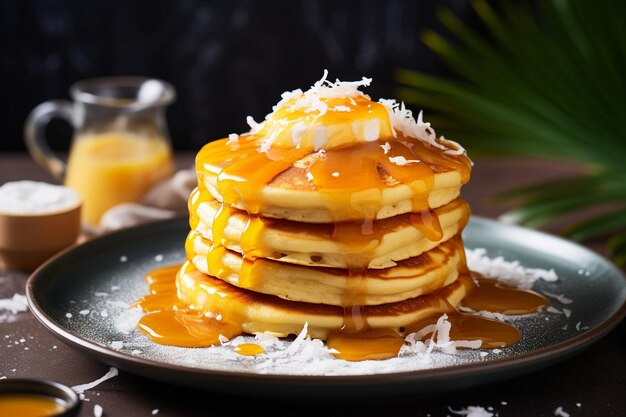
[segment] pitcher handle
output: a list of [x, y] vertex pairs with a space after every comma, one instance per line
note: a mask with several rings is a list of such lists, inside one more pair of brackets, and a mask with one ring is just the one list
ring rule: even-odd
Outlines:
[[25, 143], [30, 154], [36, 162], [58, 180], [62, 182], [64, 178], [66, 169], [66, 164], [63, 160], [56, 156], [49, 146], [45, 136], [45, 128], [51, 119], [57, 117], [64, 119], [75, 127], [73, 104], [65, 100], [52, 100], [40, 104], [32, 110], [27, 119], [25, 124], [24, 131]]

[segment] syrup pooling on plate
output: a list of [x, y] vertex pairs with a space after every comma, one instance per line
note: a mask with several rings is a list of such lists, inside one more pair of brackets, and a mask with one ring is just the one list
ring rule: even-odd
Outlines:
[[221, 335], [227, 338], [235, 337], [241, 333], [241, 329], [232, 323], [206, 316], [203, 312], [191, 309], [176, 310], [172, 309], [150, 312], [143, 316], [138, 325], [139, 329], [153, 341], [160, 344], [184, 347], [206, 347], [219, 344]]
[[404, 338], [396, 331], [392, 329], [375, 329], [362, 332], [339, 332], [331, 334], [327, 342], [328, 347], [337, 351], [335, 356], [341, 359], [353, 361], [390, 359], [397, 356], [404, 343]]
[[[481, 349], [487, 349], [503, 348], [516, 344], [520, 339], [520, 333], [515, 327], [507, 323], [492, 319], [460, 313], [453, 309], [446, 313], [451, 326], [450, 331], [450, 340], [463, 340], [472, 341], [479, 340], [482, 342]], [[418, 332], [427, 326], [436, 324], [438, 318], [434, 316], [414, 324], [408, 328], [408, 332]], [[431, 337], [432, 331], [424, 335], [423, 340]]]
[[245, 344], [240, 344], [235, 347], [234, 351], [240, 355], [249, 356], [253, 356], [258, 355], [264, 353], [264, 348], [258, 344], [252, 343], [243, 343]]
[[180, 265], [172, 265], [150, 271], [144, 278], [149, 287], [149, 294], [139, 299], [134, 305], [141, 307], [144, 311], [149, 312], [170, 309], [176, 309], [186, 307], [178, 298], [175, 280], [172, 279], [178, 272]]
[[[378, 328], [373, 329], [368, 325], [367, 309], [360, 306], [354, 306], [350, 308], [344, 308], [344, 327], [328, 335], [327, 345], [336, 350], [335, 356], [341, 359], [356, 361], [375, 359], [387, 359], [397, 356], [404, 342], [405, 331], [409, 326], [403, 329], [382, 329]], [[435, 322], [440, 315], [456, 310], [446, 299], [436, 292], [419, 297], [419, 299], [437, 313], [433, 315]], [[473, 281], [466, 276], [462, 281], [466, 293], [474, 288]]]
[[536, 292], [521, 290], [482, 276], [474, 272], [474, 277], [477, 283], [479, 290], [469, 294], [462, 302], [462, 306], [470, 308], [475, 311], [486, 311], [510, 315], [529, 314], [546, 309], [550, 303], [546, 298]]
[[241, 328], [232, 321], [223, 320], [222, 316], [218, 314], [212, 316], [193, 308], [180, 300], [177, 294], [176, 276], [181, 269], [180, 264], [157, 269], [148, 273], [145, 278], [150, 287], [150, 294], [137, 301], [136, 305], [140, 306], [146, 313], [140, 320], [138, 324], [139, 330], [156, 343], [175, 346], [190, 347], [204, 347], [219, 344], [219, 335], [230, 338], [241, 334]]
[[[350, 325], [330, 335], [326, 344], [339, 352], [335, 355], [341, 359], [352, 360], [384, 359], [397, 356], [404, 341], [401, 334], [391, 329], [369, 329], [365, 323], [355, 331]], [[503, 348], [516, 344], [520, 339], [520, 333], [513, 325], [493, 319], [461, 313], [443, 299], [431, 297], [429, 301], [438, 308], [440, 312], [448, 315], [448, 320], [451, 324], [450, 335], [451, 340], [482, 341], [481, 349]], [[474, 307], [481, 306], [480, 310], [510, 314], [531, 314], [543, 310], [549, 303], [544, 297], [534, 292], [504, 286], [498, 280], [479, 277], [476, 285], [467, 285], [469, 295], [463, 298], [463, 305], [469, 299]], [[403, 329], [403, 334], [418, 332], [426, 327], [436, 323], [440, 315], [434, 315], [424, 320], [421, 320]], [[430, 337], [431, 333], [424, 334], [423, 340]], [[352, 318], [349, 322], [353, 326], [356, 319]], [[354, 309], [346, 312], [346, 314], [354, 314]]]

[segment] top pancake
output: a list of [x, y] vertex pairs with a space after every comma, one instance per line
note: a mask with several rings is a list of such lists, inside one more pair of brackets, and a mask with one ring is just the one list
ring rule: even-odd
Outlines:
[[469, 179], [470, 161], [465, 155], [452, 155], [419, 140], [407, 136], [357, 144], [315, 152], [293, 148], [289, 149], [270, 148], [267, 152], [261, 152], [255, 135], [242, 136], [236, 148], [224, 139], [207, 144], [197, 155], [196, 166], [200, 188], [207, 190], [219, 201], [254, 214], [311, 223], [328, 223], [342, 221], [389, 218], [400, 214], [440, 207], [457, 198], [461, 187]]

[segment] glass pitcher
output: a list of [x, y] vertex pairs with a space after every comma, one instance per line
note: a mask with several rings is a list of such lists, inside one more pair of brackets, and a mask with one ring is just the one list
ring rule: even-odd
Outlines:
[[[170, 84], [160, 80], [137, 77], [111, 77], [80, 81], [69, 88], [73, 102], [62, 100], [51, 100], [38, 105], [30, 114], [25, 125], [25, 141], [30, 154], [38, 164], [67, 186], [77, 191], [83, 200], [82, 218], [84, 223], [93, 226], [97, 225], [103, 213], [110, 208], [123, 202], [138, 202], [153, 185], [172, 175], [174, 170], [169, 135], [165, 118], [165, 107], [175, 99], [175, 90]], [[67, 164], [52, 152], [45, 139], [45, 126], [54, 117], [64, 118], [75, 128]]]

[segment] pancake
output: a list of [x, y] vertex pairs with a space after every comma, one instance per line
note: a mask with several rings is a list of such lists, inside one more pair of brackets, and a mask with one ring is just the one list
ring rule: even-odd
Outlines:
[[470, 210], [468, 204], [460, 198], [432, 211], [417, 213], [409, 213], [373, 222], [365, 235], [362, 222], [346, 222], [335, 224], [300, 223], [286, 220], [265, 219], [223, 205], [215, 200], [207, 193], [196, 190], [190, 197], [190, 227], [206, 238], [250, 258], [262, 257], [300, 265], [342, 268], [364, 268], [379, 269], [394, 266], [398, 261], [418, 256], [459, 233], [467, 223]]
[[315, 152], [303, 149], [286, 149], [272, 148], [267, 152], [261, 152], [254, 135], [242, 136], [235, 148], [225, 138], [205, 145], [195, 158], [200, 188], [209, 192], [219, 201], [254, 214], [309, 223], [326, 223], [367, 219], [383, 219], [407, 213], [440, 207], [459, 197], [461, 186], [469, 179], [470, 161], [465, 155], [449, 155], [415, 138], [399, 137], [387, 142], [367, 142]]
[[[230, 321], [240, 324], [243, 331], [251, 334], [266, 333], [281, 337], [299, 333], [307, 322], [309, 336], [325, 340], [330, 332], [340, 330], [344, 325], [344, 309], [336, 306], [288, 301], [273, 296], [245, 290], [234, 286], [198, 271], [191, 262], [186, 262], [180, 270], [177, 276], [178, 298], [209, 316], [220, 316], [226, 321]], [[474, 284], [469, 274], [463, 274], [452, 284], [426, 295], [394, 303], [360, 307], [361, 316], [370, 329], [394, 329], [401, 333], [410, 325], [433, 315], [448, 312], [459, 304], [464, 296], [473, 288]]]
[[239, 254], [219, 246], [212, 246], [211, 242], [192, 231], [188, 236], [185, 246], [188, 260], [192, 262], [199, 271], [216, 277], [241, 288], [275, 296], [288, 300], [343, 306], [356, 304], [367, 305], [375, 305], [400, 301], [426, 294], [454, 282], [458, 276], [458, 270], [465, 268], [464, 248], [460, 238], [454, 238], [419, 256], [401, 261], [398, 265], [387, 269], [352, 271], [344, 269], [307, 267], [282, 263], [261, 258], [254, 260], [245, 259]]

